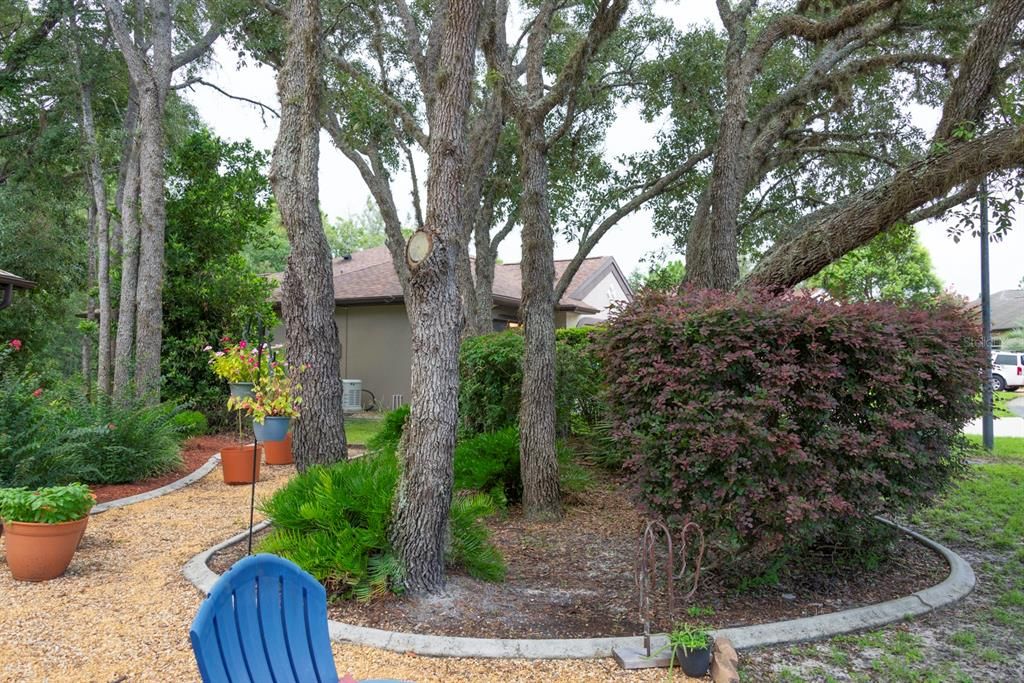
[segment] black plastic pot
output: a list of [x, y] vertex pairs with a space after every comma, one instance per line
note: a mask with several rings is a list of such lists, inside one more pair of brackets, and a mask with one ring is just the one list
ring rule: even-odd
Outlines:
[[675, 649], [674, 654], [675, 663], [680, 667], [687, 676], [698, 678], [706, 676], [711, 664], [711, 643], [702, 648], [691, 648], [684, 652], [682, 647]]

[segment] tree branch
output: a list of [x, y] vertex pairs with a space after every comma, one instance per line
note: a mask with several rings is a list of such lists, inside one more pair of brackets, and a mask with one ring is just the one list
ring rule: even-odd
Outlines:
[[203, 55], [221, 35], [223, 31], [223, 27], [219, 22], [215, 21], [210, 24], [206, 33], [195, 42], [192, 46], [173, 57], [171, 66], [172, 72], [191, 63]]
[[561, 299], [582, 263], [600, 240], [609, 230], [624, 218], [639, 209], [649, 201], [669, 190], [687, 173], [691, 171], [699, 164], [711, 156], [712, 148], [706, 147], [691, 156], [675, 169], [663, 175], [645, 189], [626, 202], [621, 204], [582, 240], [576, 253], [560, 277], [555, 289], [555, 300]]

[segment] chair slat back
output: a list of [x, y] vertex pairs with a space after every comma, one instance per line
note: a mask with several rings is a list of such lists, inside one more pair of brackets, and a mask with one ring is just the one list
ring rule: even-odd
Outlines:
[[334, 683], [338, 681], [328, 634], [325, 589], [314, 578], [289, 561], [269, 554], [258, 554], [239, 561], [219, 579], [202, 605], [190, 629], [190, 637], [202, 679], [206, 683]]

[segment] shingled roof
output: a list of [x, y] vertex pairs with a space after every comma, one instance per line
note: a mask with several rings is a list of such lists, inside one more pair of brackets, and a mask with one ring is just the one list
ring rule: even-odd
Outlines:
[[[332, 266], [336, 306], [399, 303], [403, 301], [401, 285], [392, 265], [390, 253], [386, 245], [354, 253], [350, 257], [333, 259]], [[598, 313], [597, 309], [582, 300], [609, 269], [617, 269], [613, 257], [592, 257], [584, 260], [557, 307], [559, 310], [583, 313]], [[493, 289], [495, 304], [516, 307], [520, 305], [522, 294], [522, 283], [520, 265], [515, 263], [496, 265]], [[555, 260], [555, 276], [556, 282], [568, 265], [570, 260]], [[283, 273], [276, 273], [268, 276], [280, 282], [283, 277]], [[277, 301], [280, 297], [278, 289], [273, 296]]]
[[[997, 291], [991, 294], [992, 331], [996, 332], [1012, 330], [1017, 328], [1024, 327], [1024, 290], [1019, 289]], [[977, 308], [980, 312], [980, 299], [971, 302], [971, 306]]]

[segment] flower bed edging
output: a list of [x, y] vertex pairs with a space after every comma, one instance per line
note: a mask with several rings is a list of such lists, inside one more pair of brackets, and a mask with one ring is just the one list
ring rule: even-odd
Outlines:
[[[929, 549], [942, 555], [950, 567], [950, 574], [941, 583], [898, 599], [833, 613], [757, 625], [723, 629], [713, 632], [714, 636], [730, 638], [737, 651], [821, 639], [865, 629], [874, 628], [924, 614], [962, 599], [972, 591], [976, 582], [974, 572], [965, 560], [945, 546], [903, 526], [881, 518], [875, 518], [904, 532]], [[396, 632], [353, 625], [331, 620], [329, 624], [330, 639], [399, 652], [412, 652], [418, 655], [487, 658], [556, 659], [582, 659], [611, 657], [613, 648], [639, 648], [643, 646], [642, 636], [622, 637], [555, 639], [506, 639], [441, 636]], [[207, 565], [209, 558], [218, 551], [244, 540], [249, 534], [246, 530], [194, 556], [183, 568], [184, 576], [206, 595], [219, 577]], [[666, 643], [665, 634], [652, 637], [652, 645], [656, 650]], [[253, 526], [254, 532], [269, 526], [269, 520]]]
[[96, 504], [89, 513], [95, 515], [113, 509], [153, 499], [174, 492], [192, 484], [201, 479], [212, 471], [220, 463], [220, 453], [215, 453], [206, 463], [182, 478], [155, 489], [130, 496]]

